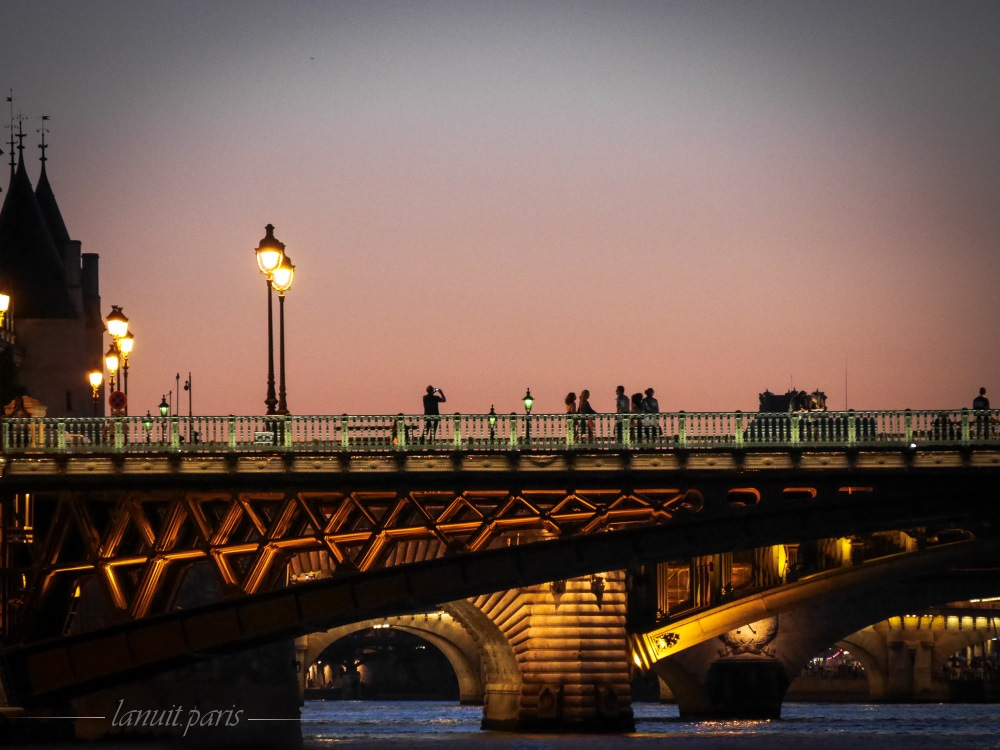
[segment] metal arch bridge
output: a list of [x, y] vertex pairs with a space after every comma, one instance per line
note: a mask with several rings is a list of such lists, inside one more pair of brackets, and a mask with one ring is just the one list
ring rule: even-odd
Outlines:
[[[49, 419], [9, 419], [2, 422], [5, 562], [12, 547], [26, 554], [24, 590], [5, 592], [5, 607], [15, 599], [27, 621], [18, 658], [34, 660], [28, 672], [81, 684], [113, 666], [101, 664], [108, 645], [124, 648], [117, 673], [149, 667], [169, 644], [173, 658], [218, 647], [282, 637], [334, 621], [394, 612], [503, 588], [668, 559], [788, 542], [913, 526], [962, 527], [988, 533], [998, 513], [995, 497], [1000, 471], [1000, 445], [993, 412], [952, 411], [756, 414], [680, 413], [653, 415], [510, 415], [398, 416]], [[72, 638], [61, 638], [66, 602], [82, 576], [96, 576], [117, 618], [136, 622]], [[199, 612], [171, 613], [170, 596], [193, 561], [211, 563], [230, 593], [246, 595]], [[271, 592], [293, 556], [312, 552], [328, 557], [337, 577]], [[557, 540], [504, 548], [518, 531]], [[56, 693], [68, 684], [43, 683], [25, 688], [27, 694]], [[401, 553], [411, 542], [436, 548], [422, 559]], [[56, 643], [26, 643], [50, 636]]]

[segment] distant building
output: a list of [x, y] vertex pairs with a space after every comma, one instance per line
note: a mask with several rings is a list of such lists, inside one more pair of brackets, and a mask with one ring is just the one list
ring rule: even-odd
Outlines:
[[[87, 373], [94, 369], [103, 369], [103, 325], [99, 288], [99, 256], [82, 252], [81, 242], [70, 238], [45, 170], [44, 141], [37, 189], [33, 190], [26, 171], [22, 132], [16, 168], [12, 155], [10, 182], [0, 209], [0, 289], [11, 296], [10, 306], [0, 333], [0, 399], [6, 410], [13, 396], [24, 392], [45, 407], [47, 416], [86, 417], [95, 414]], [[98, 414], [104, 415], [103, 397], [98, 407]]]

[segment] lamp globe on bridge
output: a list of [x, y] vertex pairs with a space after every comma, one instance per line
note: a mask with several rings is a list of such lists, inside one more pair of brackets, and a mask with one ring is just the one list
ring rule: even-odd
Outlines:
[[274, 227], [271, 223], [265, 226], [266, 234], [255, 250], [256, 258], [260, 272], [270, 280], [274, 272], [281, 264], [284, 254], [284, 244], [277, 240], [273, 234]]
[[106, 318], [108, 334], [117, 341], [127, 335], [128, 331], [128, 318], [123, 314], [121, 306], [112, 305], [112, 309]]
[[114, 343], [110, 345], [108, 350], [105, 355], [105, 363], [110, 376], [110, 387], [114, 390], [115, 382], [115, 375], [119, 369], [120, 359], [119, 351], [118, 350]]
[[97, 416], [99, 400], [99, 390], [103, 382], [103, 372], [99, 370], [94, 370], [88, 373], [88, 381], [92, 389], [92, 395], [94, 416]]
[[4, 291], [0, 291], [0, 325], [2, 325], [6, 314], [9, 308], [11, 299], [9, 294]]
[[161, 418], [168, 416], [169, 410], [170, 408], [167, 402], [165, 394], [164, 394], [158, 407]]
[[526, 393], [522, 399], [526, 413], [530, 414], [532, 408], [534, 403], [534, 400], [530, 392], [530, 388], [526, 389]]

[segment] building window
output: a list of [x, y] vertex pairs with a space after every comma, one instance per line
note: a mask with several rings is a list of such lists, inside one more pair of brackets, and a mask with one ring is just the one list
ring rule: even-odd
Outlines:
[[66, 412], [73, 412], [72, 397], [72, 391], [68, 390], [66, 392]]

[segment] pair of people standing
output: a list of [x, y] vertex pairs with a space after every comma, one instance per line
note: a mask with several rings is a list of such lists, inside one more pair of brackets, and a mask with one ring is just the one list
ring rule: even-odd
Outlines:
[[[566, 414], [572, 414], [593, 415], [597, 413], [589, 402], [590, 394], [589, 390], [584, 389], [580, 394], [579, 404], [577, 404], [577, 397], [575, 392], [568, 393], [565, 400]], [[581, 421], [573, 420], [574, 439], [579, 440], [582, 426], [586, 429], [587, 440], [592, 441], [594, 437], [595, 419], [588, 417]]]
[[[645, 415], [630, 419], [630, 436], [633, 441], [653, 438], [663, 433], [658, 422], [659, 405], [653, 388], [647, 388], [644, 393], [636, 393], [632, 395], [630, 400], [625, 394], [625, 387], [620, 385], [616, 390], [616, 413], [622, 414]], [[618, 441], [622, 441], [622, 429], [620, 421], [616, 429]]]

